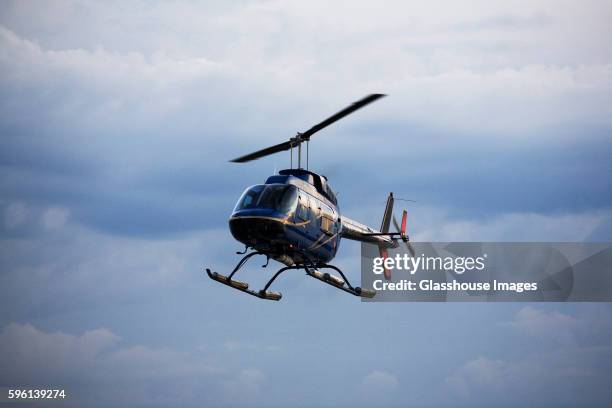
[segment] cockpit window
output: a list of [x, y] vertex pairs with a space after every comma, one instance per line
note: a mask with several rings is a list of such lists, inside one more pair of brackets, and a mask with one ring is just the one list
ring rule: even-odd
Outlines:
[[284, 185], [268, 185], [264, 190], [260, 196], [259, 200], [257, 204], [258, 208], [262, 208], [277, 209], [281, 206], [285, 191], [287, 190], [288, 186]]
[[258, 185], [250, 188], [244, 192], [241, 198], [236, 206], [235, 211], [246, 209], [252, 209], [256, 208], [267, 209], [274, 209], [284, 213], [288, 213], [294, 209], [297, 199], [297, 187], [289, 185]]
[[264, 189], [266, 187], [262, 185], [258, 185], [249, 189], [244, 192], [235, 209], [236, 210], [256, 208], [259, 197]]
[[282, 212], [288, 214], [294, 210], [297, 206], [298, 194], [297, 188], [293, 186], [285, 186], [288, 187], [284, 191], [279, 205], [277, 209]]

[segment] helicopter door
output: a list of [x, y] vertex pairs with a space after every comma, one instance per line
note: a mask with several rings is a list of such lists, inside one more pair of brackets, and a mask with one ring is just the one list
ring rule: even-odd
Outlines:
[[318, 235], [318, 228], [314, 206], [314, 198], [310, 197], [306, 194], [301, 194], [298, 205], [298, 218], [297, 222], [302, 223], [302, 230], [305, 234], [307, 240], [312, 241], [307, 245], [309, 245], [317, 239]]

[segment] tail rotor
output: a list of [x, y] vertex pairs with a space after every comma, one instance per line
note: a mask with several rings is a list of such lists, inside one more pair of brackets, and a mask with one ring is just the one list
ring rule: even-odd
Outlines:
[[400, 233], [400, 238], [405, 244], [412, 257], [414, 257], [416, 253], [409, 240], [409, 238], [406, 233], [407, 221], [407, 212], [408, 211], [404, 210], [402, 216], [401, 227], [399, 223], [398, 225], [397, 219], [393, 215], [393, 222], [395, 227]]

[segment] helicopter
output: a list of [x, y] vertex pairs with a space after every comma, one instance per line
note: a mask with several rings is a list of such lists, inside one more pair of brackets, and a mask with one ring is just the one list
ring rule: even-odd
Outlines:
[[[206, 269], [206, 273], [211, 279], [235, 289], [262, 299], [279, 301], [282, 297], [282, 293], [268, 290], [278, 276], [288, 270], [304, 270], [307, 275], [348, 293], [363, 298], [373, 298], [377, 293], [373, 290], [352, 285], [341, 269], [329, 263], [336, 255], [342, 238], [377, 244], [381, 257], [388, 258], [388, 249], [397, 247], [400, 239], [415, 256], [406, 232], [407, 212], [403, 210], [401, 226], [393, 216], [394, 225], [397, 231], [389, 232], [394, 202], [393, 192], [388, 196], [380, 228], [376, 229], [355, 221], [340, 213], [337, 197], [325, 176], [310, 171], [308, 167], [308, 146], [312, 135], [346, 116], [387, 95], [381, 94], [370, 94], [307, 130], [286, 141], [231, 160], [235, 163], [244, 163], [279, 152], [290, 150], [291, 167], [268, 177], [264, 184], [257, 184], [247, 188], [239, 198], [229, 219], [229, 229], [234, 238], [245, 245], [244, 251], [235, 253], [243, 256], [228, 276]], [[252, 290], [246, 282], [234, 279], [237, 272], [243, 268], [247, 261], [258, 254], [266, 257], [266, 263], [261, 267], [266, 268], [271, 258], [284, 265], [267, 282], [262, 290]], [[302, 146], [306, 143], [306, 169], [302, 168]], [[293, 167], [293, 149], [297, 149], [297, 168]], [[387, 280], [391, 278], [391, 272], [385, 267], [384, 275]], [[337, 275], [322, 270], [336, 271]]]

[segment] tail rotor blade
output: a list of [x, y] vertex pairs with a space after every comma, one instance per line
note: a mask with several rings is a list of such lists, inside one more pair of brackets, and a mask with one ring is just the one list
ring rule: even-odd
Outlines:
[[[385, 261], [388, 257], [388, 253], [387, 248], [380, 246], [379, 247], [379, 253], [382, 259], [383, 258]], [[391, 270], [389, 269], [385, 266], [384, 269], [384, 276], [386, 280], [391, 280]]]
[[399, 223], [398, 224], [397, 220], [395, 216], [393, 216], [393, 220], [394, 226], [397, 230], [397, 231], [401, 231], [401, 229]]
[[410, 242], [408, 238], [405, 234], [407, 217], [407, 213], [408, 212], [404, 211], [402, 219], [402, 223], [401, 228], [395, 216], [393, 216], [393, 221], [394, 225], [397, 230], [402, 232], [402, 233], [405, 238], [403, 240], [406, 246], [412, 257], [415, 257], [416, 253]]
[[412, 257], [415, 257], [416, 255], [416, 253], [414, 249], [409, 241], [406, 241], [406, 246], [410, 253]]

